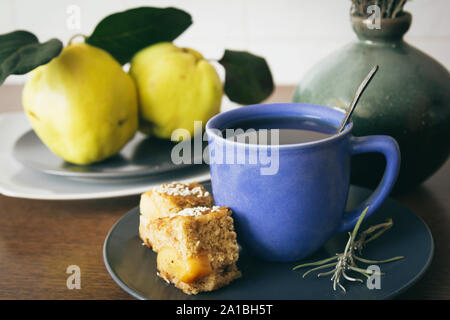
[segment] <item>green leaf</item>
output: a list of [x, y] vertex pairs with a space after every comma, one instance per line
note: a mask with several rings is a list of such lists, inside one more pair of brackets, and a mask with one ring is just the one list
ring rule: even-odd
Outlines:
[[224, 66], [226, 74], [225, 77], [225, 92], [230, 100], [242, 104], [253, 104], [258, 103], [264, 100], [273, 92], [274, 86], [272, 76], [268, 65], [264, 58], [252, 54], [247, 52], [226, 50], [222, 58], [218, 62]]
[[61, 41], [57, 39], [52, 39], [44, 43], [40, 43], [35, 35], [26, 31], [19, 30], [6, 34], [0, 35], [0, 86], [8, 76], [12, 74], [24, 74], [34, 69], [39, 66], [47, 63], [55, 57], [58, 56], [61, 51], [63, 46]]
[[122, 64], [129, 62], [135, 53], [148, 46], [160, 42], [173, 41], [192, 24], [192, 19], [190, 15], [184, 11], [174, 8], [139, 7], [110, 15], [103, 19], [96, 27], [92, 35], [85, 39], [87, 43], [105, 50], [109, 53]]

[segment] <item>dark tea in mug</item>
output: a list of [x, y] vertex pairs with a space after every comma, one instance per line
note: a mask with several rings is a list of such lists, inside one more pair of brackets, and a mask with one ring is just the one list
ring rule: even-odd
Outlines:
[[282, 118], [265, 118], [248, 120], [236, 123], [222, 131], [223, 136], [230, 140], [250, 144], [269, 145], [284, 145], [291, 144], [306, 143], [325, 139], [335, 134], [338, 129], [322, 121], [314, 119], [309, 119], [294, 117], [284, 117]]

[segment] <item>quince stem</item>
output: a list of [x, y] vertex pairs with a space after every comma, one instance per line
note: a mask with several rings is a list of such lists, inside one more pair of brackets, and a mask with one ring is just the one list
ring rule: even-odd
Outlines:
[[84, 42], [88, 37], [89, 36], [79, 33], [78, 34], [74, 34], [70, 39], [69, 38], [68, 45], [71, 45], [73, 40], [78, 37], [82, 37]]

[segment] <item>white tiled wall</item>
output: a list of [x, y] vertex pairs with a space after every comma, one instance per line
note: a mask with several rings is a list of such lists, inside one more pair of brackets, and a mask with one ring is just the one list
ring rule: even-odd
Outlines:
[[[52, 37], [57, 37], [66, 43], [72, 34], [79, 33], [90, 34], [98, 21], [108, 14], [134, 7], [146, 5], [163, 7], [172, 6], [186, 10], [193, 16], [194, 24], [176, 41], [179, 45], [192, 47], [200, 51], [208, 58], [221, 58], [224, 48], [246, 50], [265, 56], [271, 67], [277, 84], [295, 84], [312, 65], [329, 53], [355, 38], [349, 22], [350, 0], [175, 0], [154, 0], [150, 1], [126, 0], [1, 0], [0, 5], [0, 34], [19, 29], [29, 30], [37, 34], [40, 40], [44, 41]], [[413, 24], [405, 39], [434, 57], [449, 69], [450, 63], [450, 0], [411, 0], [406, 4], [405, 9], [413, 14]], [[69, 30], [66, 23], [68, 18], [67, 9], [71, 5], [78, 5], [81, 10], [81, 30]], [[9, 77], [8, 82], [23, 82], [24, 76]]]

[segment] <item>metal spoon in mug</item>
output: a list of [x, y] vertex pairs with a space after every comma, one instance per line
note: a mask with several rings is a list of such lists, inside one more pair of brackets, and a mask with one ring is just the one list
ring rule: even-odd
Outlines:
[[375, 65], [363, 81], [356, 92], [356, 93], [352, 101], [338, 130], [337, 133], [339, 133], [343, 130], [351, 116], [358, 101], [363, 92], [379, 68], [378, 65]]

